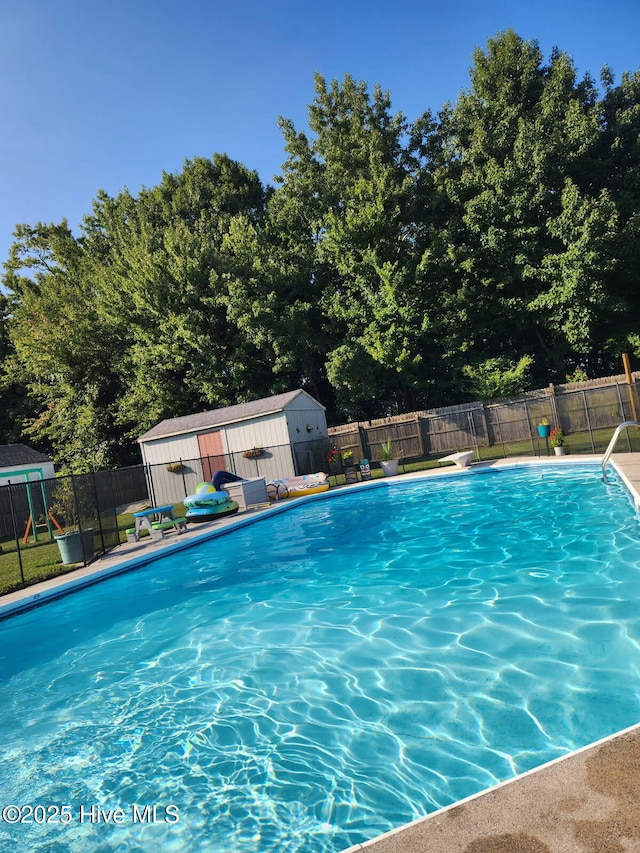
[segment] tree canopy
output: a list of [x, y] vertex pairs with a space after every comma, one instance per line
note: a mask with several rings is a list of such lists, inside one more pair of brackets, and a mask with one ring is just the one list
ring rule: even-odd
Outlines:
[[0, 384], [5, 442], [27, 437], [59, 462], [77, 470], [136, 461], [135, 438], [159, 420], [303, 387], [326, 405], [330, 421], [376, 416], [526, 390], [580, 371], [592, 377], [617, 370], [621, 351], [640, 353], [640, 239], [640, 72], [624, 74], [618, 85], [605, 67], [598, 85], [588, 74], [580, 79], [569, 55], [556, 49], [546, 61], [537, 44], [507, 30], [474, 52], [469, 87], [436, 115], [428, 111], [413, 121], [392, 110], [390, 94], [349, 77], [329, 82], [317, 74], [307, 130], [280, 119], [286, 158], [274, 188], [262, 184], [256, 172], [222, 154], [186, 161], [181, 173], [163, 174], [158, 186], [111, 196], [99, 191], [76, 236], [65, 222], [17, 226], [2, 282], [0, 337], [4, 368]]

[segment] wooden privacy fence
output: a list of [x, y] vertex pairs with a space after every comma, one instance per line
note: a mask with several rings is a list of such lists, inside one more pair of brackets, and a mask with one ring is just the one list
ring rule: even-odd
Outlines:
[[390, 438], [400, 458], [407, 459], [441, 455], [468, 449], [499, 447], [508, 456], [508, 444], [528, 442], [532, 453], [536, 453], [538, 440], [536, 426], [545, 418], [553, 425], [561, 428], [565, 434], [586, 433], [594, 453], [599, 439], [593, 435], [595, 430], [614, 428], [622, 421], [633, 418], [638, 409], [635, 382], [640, 373], [633, 373], [631, 385], [623, 375], [535, 390], [512, 398], [486, 402], [474, 402], [369, 421], [345, 424], [328, 429], [330, 440], [341, 452], [351, 451], [356, 459], [365, 458], [374, 461], [380, 459], [380, 445]]

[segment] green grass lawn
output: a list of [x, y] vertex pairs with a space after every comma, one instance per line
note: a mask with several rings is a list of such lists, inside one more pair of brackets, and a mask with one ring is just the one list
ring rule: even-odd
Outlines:
[[[26, 545], [20, 539], [20, 555], [25, 584], [28, 585], [72, 571], [76, 567], [62, 564], [57, 542], [41, 532], [36, 543], [31, 536]], [[16, 541], [6, 539], [0, 543], [2, 550], [0, 554], [0, 595], [23, 587]], [[103, 527], [105, 539], [110, 542], [125, 542], [126, 536], [123, 531], [132, 524], [132, 515], [118, 517], [118, 531], [113, 528], [113, 516]], [[100, 538], [96, 535], [96, 545], [100, 548]]]
[[[533, 456], [547, 458], [547, 446], [545, 440], [536, 436], [531, 439], [478, 448], [479, 461], [488, 461], [519, 456]], [[564, 447], [566, 455], [592, 454], [603, 455], [614, 432], [611, 428], [593, 431], [593, 446], [588, 433], [580, 433], [565, 437]], [[400, 474], [436, 468], [454, 467], [454, 463], [446, 463], [442, 467], [435, 456], [400, 462]], [[628, 437], [633, 452], [640, 452], [640, 430], [628, 430]], [[619, 438], [615, 450], [619, 452], [626, 452], [630, 449], [626, 437], [623, 433]], [[345, 485], [345, 474], [330, 477], [331, 485]], [[371, 478], [375, 480], [384, 476], [380, 467], [372, 467], [377, 463], [372, 463]], [[555, 457], [554, 449], [549, 445], [548, 452], [549, 457]], [[443, 451], [442, 457], [453, 451]]]
[[[73, 570], [74, 566], [64, 566], [61, 562], [57, 544], [52, 540], [40, 538], [39, 542], [25, 545], [20, 544], [20, 554], [25, 581], [27, 585]], [[14, 540], [1, 542], [2, 551], [0, 555], [0, 595], [23, 587], [16, 544]]]

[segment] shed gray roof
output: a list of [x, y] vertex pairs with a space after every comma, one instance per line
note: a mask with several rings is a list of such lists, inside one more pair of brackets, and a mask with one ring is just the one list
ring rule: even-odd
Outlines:
[[48, 463], [52, 461], [49, 457], [23, 444], [0, 445], [0, 469], [3, 468], [34, 465], [44, 463]]
[[293, 391], [241, 404], [226, 407], [202, 413], [164, 420], [138, 438], [139, 442], [179, 435], [225, 425], [281, 412], [295, 399], [300, 395], [304, 395], [319, 408], [324, 409], [322, 405], [302, 389]]

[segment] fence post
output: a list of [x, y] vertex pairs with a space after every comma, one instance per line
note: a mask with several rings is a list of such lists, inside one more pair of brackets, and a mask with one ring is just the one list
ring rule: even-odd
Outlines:
[[[18, 530], [17, 526], [17, 522], [13, 500], [11, 481], [9, 480], [7, 485], [9, 497], [10, 508], [13, 526], [18, 558], [22, 587], [25, 588], [26, 584], [24, 574]], [[35, 519], [33, 523], [35, 525]]]
[[595, 454], [595, 446], [593, 437], [593, 433], [590, 421], [589, 412], [587, 403], [586, 398], [586, 392], [583, 390], [582, 392], [587, 424], [592, 448], [592, 453]]
[[[621, 414], [622, 412], [621, 418], [622, 422], [626, 420], [624, 405], [620, 391], [619, 383], [616, 383], [616, 388]], [[625, 429], [625, 434], [628, 446], [628, 451], [631, 452], [631, 447], [629, 433], [628, 429]]]
[[80, 508], [77, 494], [75, 476], [77, 475], [71, 474], [67, 476], [69, 476], [71, 480], [71, 485], [73, 497], [73, 501], [75, 509], [75, 517], [78, 523], [78, 528], [82, 533], [82, 524], [80, 514]]
[[623, 353], [622, 357], [625, 374], [628, 387], [633, 420], [638, 421], [635, 392], [635, 383], [630, 368], [629, 353]]
[[185, 474], [185, 469], [183, 464], [182, 463], [182, 457], [180, 457], [181, 473], [182, 480], [183, 484], [183, 491], [186, 498], [187, 495], [186, 483]]
[[145, 472], [145, 476], [147, 484], [148, 495], [152, 506], [156, 505], [152, 472], [150, 464], [145, 464], [144, 468]]
[[[429, 432], [430, 416], [424, 413], [419, 418], [419, 424], [421, 445], [423, 449], [423, 456], [427, 456], [431, 455], [431, 450], [432, 444]], [[425, 442], [425, 430], [428, 445]]]
[[531, 446], [532, 455], [535, 457], [536, 455], [533, 435], [531, 425], [529, 411], [526, 399], [522, 402], [524, 402], [525, 413], [526, 417]]
[[422, 436], [420, 421], [419, 413], [416, 411], [414, 421], [415, 427], [418, 443], [419, 455], [420, 457], [424, 456], [424, 446]]
[[502, 426], [499, 415], [499, 406], [496, 406], [494, 410], [495, 414], [496, 424], [497, 424], [500, 436], [500, 441], [502, 448], [503, 458], [507, 458], [506, 450], [503, 437], [503, 433]]
[[473, 410], [468, 410], [466, 414], [468, 419], [469, 429], [471, 435], [473, 439], [475, 449], [476, 459], [479, 463], [480, 459], [479, 449], [473, 414]]
[[549, 394], [550, 406], [552, 413], [552, 419], [558, 428], [562, 430], [563, 426], [560, 417], [557, 405], [555, 387], [553, 383], [549, 383], [548, 390]]
[[489, 432], [489, 425], [487, 421], [486, 412], [486, 402], [482, 400], [480, 411], [484, 434], [486, 438], [487, 443], [487, 447], [493, 446]]
[[99, 503], [95, 472], [92, 468], [91, 475], [92, 473], [92, 481], [94, 493], [95, 503], [97, 511], [97, 515], [100, 537], [102, 548], [102, 553], [106, 554], [106, 548], [103, 530], [101, 510]]
[[117, 544], [120, 545], [120, 532], [118, 524], [118, 517], [116, 501], [114, 487], [113, 482], [114, 480], [113, 471], [109, 471], [109, 485], [111, 496], [111, 503], [113, 514], [114, 523], [114, 527], [117, 539]]
[[360, 444], [361, 452], [361, 458], [366, 458], [370, 460], [371, 458], [370, 448], [368, 444], [368, 436], [366, 430], [360, 421], [358, 424], [358, 435]]

